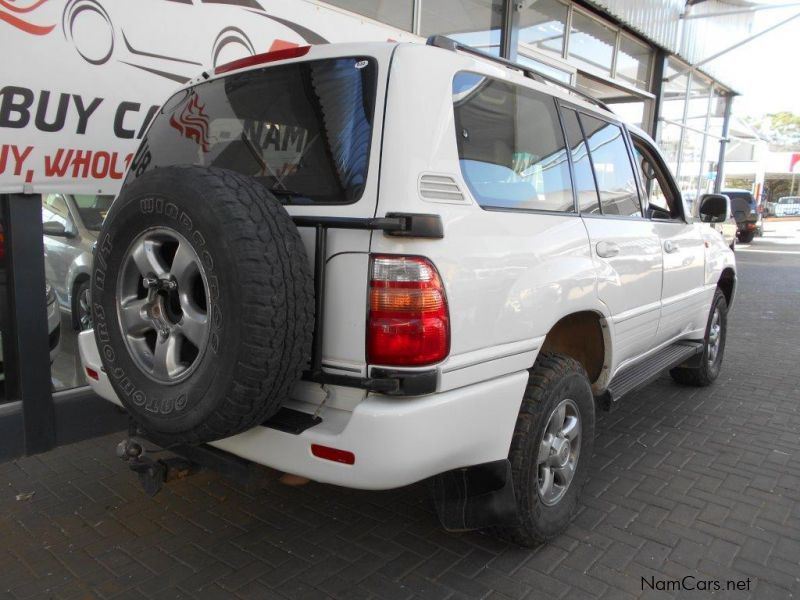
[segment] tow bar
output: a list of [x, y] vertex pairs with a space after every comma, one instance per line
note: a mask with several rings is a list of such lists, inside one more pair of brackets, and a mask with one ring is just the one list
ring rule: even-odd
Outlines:
[[117, 445], [116, 455], [128, 464], [129, 468], [137, 474], [146, 494], [152, 497], [160, 491], [165, 483], [186, 478], [197, 471], [196, 465], [185, 459], [178, 457], [155, 460], [149, 457], [142, 442], [135, 438], [126, 438]]

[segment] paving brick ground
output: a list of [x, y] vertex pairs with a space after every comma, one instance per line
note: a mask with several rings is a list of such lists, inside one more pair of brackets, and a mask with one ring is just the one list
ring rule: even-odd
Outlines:
[[[714, 598], [800, 598], [800, 325], [797, 302], [800, 297], [800, 255], [740, 253], [741, 291], [731, 321], [724, 369], [716, 386], [701, 390], [679, 387], [666, 376], [627, 400], [615, 414], [601, 415], [591, 474], [577, 518], [565, 535], [534, 551], [514, 547], [477, 533], [450, 535], [439, 529], [423, 484], [389, 492], [367, 493], [314, 484], [299, 488], [282, 487], [272, 476], [260, 490], [249, 490], [205, 472], [175, 484], [153, 499], [144, 496], [134, 478], [112, 453], [119, 436], [111, 436], [0, 465], [0, 599], [47, 598], [374, 598], [383, 600], [465, 598], [709, 598], [709, 592], [643, 590], [642, 577], [663, 582], [691, 575], [690, 581], [750, 581], [749, 591], [720, 592]], [[16, 501], [20, 492], [36, 492], [29, 501]]]

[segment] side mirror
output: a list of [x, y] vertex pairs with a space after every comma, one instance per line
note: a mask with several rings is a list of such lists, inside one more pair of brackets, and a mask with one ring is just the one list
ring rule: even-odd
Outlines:
[[698, 211], [701, 221], [708, 223], [718, 223], [727, 221], [730, 212], [730, 201], [727, 195], [720, 194], [706, 194], [701, 197]]
[[43, 223], [43, 233], [48, 236], [69, 238], [74, 237], [74, 233], [68, 231], [63, 224], [57, 221], [48, 221]]

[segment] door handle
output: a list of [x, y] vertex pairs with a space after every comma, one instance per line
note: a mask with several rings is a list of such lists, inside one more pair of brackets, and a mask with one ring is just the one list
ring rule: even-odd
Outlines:
[[610, 258], [618, 255], [620, 251], [620, 247], [616, 244], [612, 242], [601, 241], [596, 244], [596, 251], [598, 256], [604, 258]]
[[664, 251], [668, 253], [673, 253], [677, 251], [678, 247], [677, 243], [676, 243], [671, 240], [666, 240], [664, 243]]

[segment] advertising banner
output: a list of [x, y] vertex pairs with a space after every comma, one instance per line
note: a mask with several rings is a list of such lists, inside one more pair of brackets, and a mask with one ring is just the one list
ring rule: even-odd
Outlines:
[[160, 106], [176, 89], [201, 73], [237, 58], [292, 46], [347, 41], [416, 40], [415, 36], [337, 9], [302, 0], [0, 0], [0, 147], [0, 192], [115, 194], [146, 127]]

